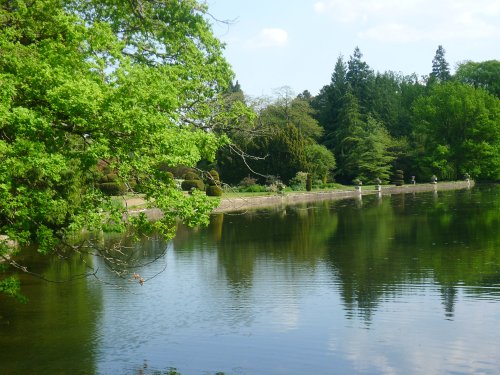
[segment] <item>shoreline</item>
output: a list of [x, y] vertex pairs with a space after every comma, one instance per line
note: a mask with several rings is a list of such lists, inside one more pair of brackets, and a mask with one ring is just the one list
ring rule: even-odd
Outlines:
[[[411, 185], [396, 186], [392, 185], [383, 185], [380, 192], [376, 191], [372, 186], [364, 189], [360, 192], [356, 190], [338, 190], [303, 192], [292, 192], [281, 195], [270, 195], [250, 197], [234, 197], [228, 198], [222, 197], [219, 206], [212, 211], [212, 214], [247, 211], [250, 210], [270, 207], [291, 205], [295, 204], [328, 200], [351, 199], [359, 196], [380, 194], [383, 195], [402, 194], [420, 192], [455, 190], [471, 188], [475, 185], [474, 181], [457, 181], [453, 182], [443, 182], [435, 184], [430, 183]], [[160, 218], [163, 212], [156, 208], [151, 209], [143, 208], [138, 208], [145, 202], [140, 198], [133, 198], [125, 201], [129, 214], [145, 213], [148, 218], [154, 220]]]
[[361, 192], [354, 190], [339, 190], [291, 193], [280, 195], [233, 198], [222, 198], [219, 206], [212, 211], [212, 213], [221, 213], [252, 210], [253, 209], [301, 203], [329, 200], [334, 200], [354, 198], [363, 195], [370, 195], [379, 194], [383, 195], [402, 194], [417, 192], [421, 192], [455, 190], [470, 188], [475, 185], [474, 181], [458, 181], [454, 182], [445, 182], [434, 184], [428, 183], [424, 184], [395, 186], [394, 185], [382, 186], [380, 193], [372, 188], [368, 189], [362, 189]]
[[[221, 198], [219, 206], [212, 211], [212, 214], [247, 211], [255, 209], [265, 208], [311, 202], [316, 202], [330, 200], [352, 199], [360, 196], [377, 194], [389, 196], [393, 194], [402, 194], [418, 192], [441, 191], [452, 190], [469, 189], [475, 185], [475, 181], [457, 181], [453, 182], [445, 182], [434, 184], [429, 183], [423, 184], [398, 186], [390, 185], [382, 186], [381, 191], [377, 191], [372, 187], [360, 190], [362, 192], [355, 190], [338, 190], [307, 192], [294, 192], [281, 195], [273, 195], [249, 197]], [[154, 220], [162, 217], [162, 213], [158, 208], [151, 209], [141, 208], [137, 207], [144, 203], [143, 198], [132, 198], [125, 201], [128, 212], [133, 215], [141, 212], [146, 214], [149, 219]], [[4, 236], [0, 236], [0, 241], [6, 241], [9, 246], [16, 247], [15, 243], [9, 240]], [[9, 259], [10, 254], [5, 254], [0, 259], [0, 264]]]

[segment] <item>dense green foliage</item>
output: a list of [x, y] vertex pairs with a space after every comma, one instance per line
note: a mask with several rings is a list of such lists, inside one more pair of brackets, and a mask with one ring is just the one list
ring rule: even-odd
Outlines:
[[217, 196], [215, 197], [221, 196], [223, 191], [222, 190], [220, 186], [215, 185], [211, 185], [206, 188], [206, 195], [209, 196]]
[[500, 100], [483, 90], [458, 83], [447, 83], [440, 85], [433, 86], [428, 96], [422, 97], [415, 101], [414, 105], [415, 125], [415, 138], [420, 146], [419, 154], [417, 160], [422, 170], [431, 172], [445, 179], [452, 179], [463, 178], [466, 172], [477, 178], [492, 180], [500, 180]]
[[180, 219], [192, 225], [207, 222], [209, 213], [216, 203], [197, 194], [187, 196], [177, 189], [172, 180], [159, 178], [159, 162], [174, 167], [181, 164], [193, 166], [202, 159], [213, 160], [217, 149], [228, 140], [222, 133], [207, 130], [225, 127], [230, 119], [239, 116], [235, 107], [225, 108], [222, 94], [230, 84], [232, 73], [222, 54], [221, 44], [213, 35], [206, 17], [206, 6], [194, 0], [117, 1], [1, 0], [0, 5], [0, 236], [0, 256], [4, 258], [9, 250], [8, 242], [13, 241], [22, 246], [36, 244], [40, 252], [52, 252], [63, 246], [71, 235], [82, 230], [124, 230], [123, 210], [106, 198], [96, 186], [99, 182], [97, 167], [99, 162], [105, 162], [116, 172], [117, 180], [131, 191], [130, 181], [139, 179], [146, 199], [164, 212], [163, 220], [148, 224], [142, 217], [127, 220], [141, 229], [156, 229], [168, 236], [173, 236], [176, 220]]
[[362, 59], [362, 55], [357, 47], [346, 65], [340, 55], [335, 65], [331, 80], [311, 102], [317, 112], [315, 116], [325, 131], [320, 141], [334, 153], [337, 162], [336, 177], [339, 181], [349, 182], [358, 177], [362, 181], [374, 181], [379, 178], [386, 183], [397, 169], [426, 181], [435, 173], [441, 179], [462, 179], [466, 172], [476, 179], [499, 180], [500, 161], [497, 156], [500, 143], [498, 136], [500, 129], [499, 101], [497, 87], [500, 76], [499, 61], [479, 63], [468, 62], [460, 65], [455, 76], [451, 75], [443, 47], [439, 45], [432, 63], [432, 70], [429, 77], [403, 76], [391, 72], [374, 73]]
[[404, 172], [401, 170], [396, 170], [393, 177], [392, 181], [394, 185], [399, 186], [405, 185], [404, 184]]
[[191, 180], [185, 180], [181, 183], [181, 187], [183, 191], [191, 192], [194, 188], [195, 189], [202, 191], [205, 189], [205, 185], [201, 179], [195, 179]]
[[491, 61], [478, 62], [478, 63], [470, 61], [459, 65], [455, 77], [461, 82], [485, 89], [498, 98], [500, 98], [500, 61], [496, 60], [489, 60]]
[[[429, 76], [419, 78], [415, 74], [406, 76], [392, 72], [374, 72], [364, 60], [361, 51], [357, 47], [347, 61], [341, 56], [336, 61], [330, 81], [314, 98], [307, 90], [295, 97], [287, 87], [280, 89], [273, 100], [246, 100], [246, 104], [256, 113], [255, 119], [230, 134], [234, 147], [225, 148], [217, 157], [217, 165], [227, 178], [227, 182], [236, 184], [252, 171], [262, 184], [272, 175], [294, 186], [298, 186], [294, 179], [298, 172], [310, 173], [324, 183], [331, 178], [350, 184], [355, 178], [367, 184], [380, 180], [384, 183], [390, 183], [396, 169], [421, 181], [429, 181], [432, 175], [437, 175], [440, 180], [461, 179], [468, 173], [476, 180], [500, 180], [498, 150], [500, 143], [498, 135], [500, 129], [499, 100], [500, 62], [495, 60], [480, 63], [468, 62], [459, 65], [456, 74], [452, 76], [443, 46], [438, 46], [432, 62]], [[244, 103], [245, 99], [238, 85], [240, 102]]]
[[218, 172], [215, 170], [211, 170], [207, 173], [206, 180], [206, 184], [208, 185], [206, 188], [206, 195], [209, 196], [221, 196], [223, 192], [221, 186], [220, 176]]

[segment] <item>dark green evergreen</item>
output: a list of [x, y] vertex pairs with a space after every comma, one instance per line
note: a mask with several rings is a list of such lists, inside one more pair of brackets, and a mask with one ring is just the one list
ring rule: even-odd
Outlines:
[[449, 65], [445, 58], [445, 50], [440, 44], [437, 49], [434, 57], [432, 61], [432, 71], [430, 74], [430, 82], [432, 83], [436, 82], [441, 83], [450, 80], [451, 76], [450, 72]]
[[307, 174], [306, 183], [306, 191], [311, 191], [312, 189], [312, 177], [310, 173]]
[[362, 60], [362, 53], [357, 46], [347, 63], [346, 79], [352, 90], [354, 95], [356, 96], [358, 100], [363, 113], [369, 113], [372, 105], [373, 93], [375, 82], [375, 78], [374, 73], [366, 62]]
[[396, 170], [394, 174], [393, 179], [392, 181], [394, 185], [399, 186], [405, 185], [404, 184], [404, 172], [401, 170]]

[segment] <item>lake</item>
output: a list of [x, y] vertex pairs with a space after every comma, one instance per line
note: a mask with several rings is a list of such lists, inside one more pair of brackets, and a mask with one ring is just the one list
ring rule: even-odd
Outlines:
[[22, 260], [49, 280], [58, 280], [85, 273], [88, 265], [98, 268], [97, 276], [61, 283], [48, 282], [21, 275], [23, 292], [30, 300], [25, 304], [0, 296], [0, 374], [164, 374], [168, 373], [197, 374], [500, 374], [500, 342], [497, 330], [500, 324], [500, 186], [480, 185], [470, 189], [412, 194], [372, 195], [360, 198], [320, 202], [213, 216], [209, 227], [193, 229], [179, 227], [177, 237], [168, 243], [154, 237], [134, 247], [134, 254], [146, 262], [160, 256], [155, 262], [135, 271], [147, 281], [142, 286], [136, 281], [122, 280], [110, 273], [101, 259], [72, 257], [69, 261], [34, 255]]

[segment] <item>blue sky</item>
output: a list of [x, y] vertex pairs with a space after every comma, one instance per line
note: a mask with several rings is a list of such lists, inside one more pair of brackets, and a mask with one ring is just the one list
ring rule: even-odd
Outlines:
[[323, 86], [329, 83], [337, 57], [342, 54], [347, 61], [356, 46], [360, 48], [364, 60], [376, 71], [390, 70], [407, 74], [427, 75], [431, 70], [432, 59], [439, 44], [446, 49], [446, 58], [453, 72], [456, 63], [466, 60], [481, 61], [493, 59], [500, 60], [500, 0], [237, 0], [206, 0], [210, 13], [219, 20], [231, 20], [230, 24], [214, 23], [213, 29], [217, 37], [226, 43], [225, 55], [232, 67], [245, 93], [252, 96], [272, 95], [275, 89], [287, 85], [297, 94], [307, 89], [315, 96]]

